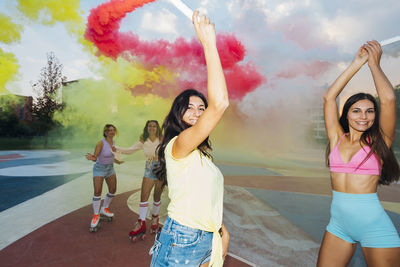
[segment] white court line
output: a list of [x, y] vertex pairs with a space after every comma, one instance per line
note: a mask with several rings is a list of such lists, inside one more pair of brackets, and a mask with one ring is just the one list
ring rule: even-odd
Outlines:
[[232, 257], [240, 261], [249, 265], [253, 267], [257, 267], [257, 265], [243, 258], [241, 258], [241, 257], [229, 252], [227, 254]]

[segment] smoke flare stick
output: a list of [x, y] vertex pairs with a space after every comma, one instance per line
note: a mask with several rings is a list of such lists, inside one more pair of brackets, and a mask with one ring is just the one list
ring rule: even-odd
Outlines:
[[381, 46], [383, 46], [391, 44], [395, 42], [396, 42], [400, 41], [400, 36], [396, 36], [394, 37], [380, 41]]
[[192, 20], [193, 10], [187, 6], [187, 5], [180, 0], [167, 0], [171, 3], [187, 17], [191, 20]]

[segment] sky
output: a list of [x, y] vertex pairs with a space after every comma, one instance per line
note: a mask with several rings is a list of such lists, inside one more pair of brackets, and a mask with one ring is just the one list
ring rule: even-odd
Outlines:
[[[274, 123], [287, 117], [294, 119], [305, 114], [297, 111], [307, 109], [314, 99], [319, 99], [340, 73], [349, 65], [357, 50], [365, 41], [373, 39], [382, 40], [400, 35], [400, 0], [390, 0], [381, 1], [373, 0], [356, 1], [352, 0], [329, 1], [315, 0], [183, 0], [188, 6], [209, 16], [216, 26], [217, 33], [233, 36], [232, 44], [240, 43], [243, 48], [243, 56], [238, 63], [238, 68], [230, 69], [231, 88], [246, 87], [255, 75], [259, 78], [248, 90], [237, 95], [231, 90], [230, 95], [235, 98], [235, 111], [240, 118], [251, 118], [249, 123], [275, 127]], [[52, 51], [63, 65], [63, 74], [68, 80], [87, 79], [102, 81], [106, 76], [113, 77], [116, 83], [122, 80], [130, 86], [133, 97], [136, 93], [163, 95], [162, 89], [165, 84], [173, 81], [182, 86], [189, 76], [200, 88], [205, 83], [201, 65], [177, 67], [173, 65], [177, 61], [187, 59], [178, 57], [165, 61], [160, 60], [162, 54], [155, 53], [155, 59], [149, 60], [135, 52], [136, 47], [127, 47], [113, 58], [104, 54], [98, 47], [84, 37], [91, 10], [108, 1], [94, 0], [48, 1], [32, 0], [0, 0], [0, 19], [6, 17], [9, 23], [17, 25], [8, 28], [2, 23], [3, 36], [0, 35], [0, 47], [2, 55], [6, 54], [15, 67], [15, 71], [0, 79], [0, 91], [23, 95], [33, 95], [31, 84], [38, 80], [41, 68], [46, 64], [46, 53]], [[146, 42], [159, 45], [163, 42], [170, 46], [186, 42], [190, 43], [195, 36], [191, 22], [166, 0], [156, 0], [126, 14], [121, 21], [118, 33], [139, 37], [142, 44]], [[394, 86], [400, 84], [400, 42], [384, 47], [381, 66]], [[364, 66], [349, 83], [342, 95], [343, 98], [360, 90], [375, 94], [373, 82], [368, 67]], [[129, 73], [124, 73], [131, 68], [145, 72], [136, 76], [141, 82], [129, 84]], [[247, 78], [246, 82], [233, 79], [242, 74]], [[116, 78], [112, 71], [120, 71], [120, 77]], [[143, 89], [146, 84], [158, 89]], [[200, 75], [193, 70], [193, 66], [199, 70]]]
[[[358, 47], [365, 41], [371, 39], [383, 40], [400, 34], [398, 29], [400, 5], [399, 1], [393, 0], [386, 1], [384, 6], [381, 1], [318, 1], [314, 0], [286, 1], [249, 0], [211, 1], [204, 0], [200, 1], [186, 0], [186, 4], [193, 9], [198, 9], [210, 16], [215, 23], [217, 31], [233, 33], [244, 43], [247, 51], [247, 60], [254, 62], [265, 76], [271, 81], [270, 85], [279, 87], [304, 75], [312, 80], [310, 82], [322, 85], [331, 83], [335, 77], [349, 63]], [[63, 74], [70, 80], [91, 77], [100, 78], [96, 72], [96, 64], [92, 57], [66, 28], [66, 22], [56, 21], [50, 25], [43, 23], [44, 19], [34, 19], [26, 17], [18, 8], [19, 1], [0, 0], [0, 6], [3, 14], [10, 17], [12, 21], [23, 27], [20, 40], [9, 44], [0, 43], [0, 48], [15, 55], [18, 60], [19, 69], [14, 81], [5, 85], [10, 92], [25, 95], [33, 95], [30, 83], [37, 80], [41, 69], [46, 61], [46, 53], [53, 51], [64, 67]], [[159, 39], [174, 40], [179, 37], [191, 38], [194, 34], [189, 20], [173, 6], [165, 0], [150, 3], [129, 14], [122, 21], [121, 31], [133, 31], [145, 40]], [[383, 55], [382, 64], [393, 84], [400, 84], [400, 76], [396, 69], [400, 52], [396, 50], [397, 56]], [[82, 23], [86, 24], [90, 10], [107, 1], [89, 0], [75, 1], [79, 7], [77, 11], [82, 19]], [[356, 84], [371, 88], [370, 84], [360, 81]], [[46, 18], [46, 9], [43, 8], [41, 15]], [[368, 76], [368, 72], [362, 72], [360, 76]]]

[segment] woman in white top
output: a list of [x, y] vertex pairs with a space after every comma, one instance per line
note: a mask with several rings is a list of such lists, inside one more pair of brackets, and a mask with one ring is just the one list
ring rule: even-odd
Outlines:
[[153, 173], [153, 170], [158, 163], [157, 159], [156, 148], [160, 144], [161, 134], [161, 130], [157, 120], [148, 120], [145, 126], [138, 142], [128, 148], [124, 148], [116, 147], [118, 152], [125, 154], [131, 154], [136, 151], [143, 150], [146, 160], [145, 173], [142, 181], [141, 192], [141, 198], [139, 208], [139, 218], [131, 232], [130, 230], [129, 236], [132, 241], [136, 241], [138, 237], [143, 238], [146, 232], [146, 224], [145, 222], [149, 204], [148, 201], [151, 191], [154, 185], [153, 210], [151, 228], [151, 233], [156, 233], [158, 226], [158, 222], [159, 220], [158, 215], [161, 204], [161, 192], [162, 194], [161, 184], [157, 179]]

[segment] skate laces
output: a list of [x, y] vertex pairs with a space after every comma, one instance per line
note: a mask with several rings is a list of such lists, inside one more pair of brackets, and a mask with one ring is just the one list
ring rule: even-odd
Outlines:
[[104, 208], [104, 212], [107, 213], [111, 213], [108, 208]]
[[99, 214], [94, 214], [92, 218], [92, 222], [94, 223], [98, 221], [100, 216]]
[[152, 227], [155, 226], [157, 227], [159, 222], [159, 217], [158, 215], [154, 215], [153, 213], [152, 217], [152, 221], [151, 225]]
[[134, 228], [138, 228], [136, 229], [139, 230], [144, 227], [145, 227], [145, 222], [146, 221], [142, 220], [139, 219], [135, 225]]

